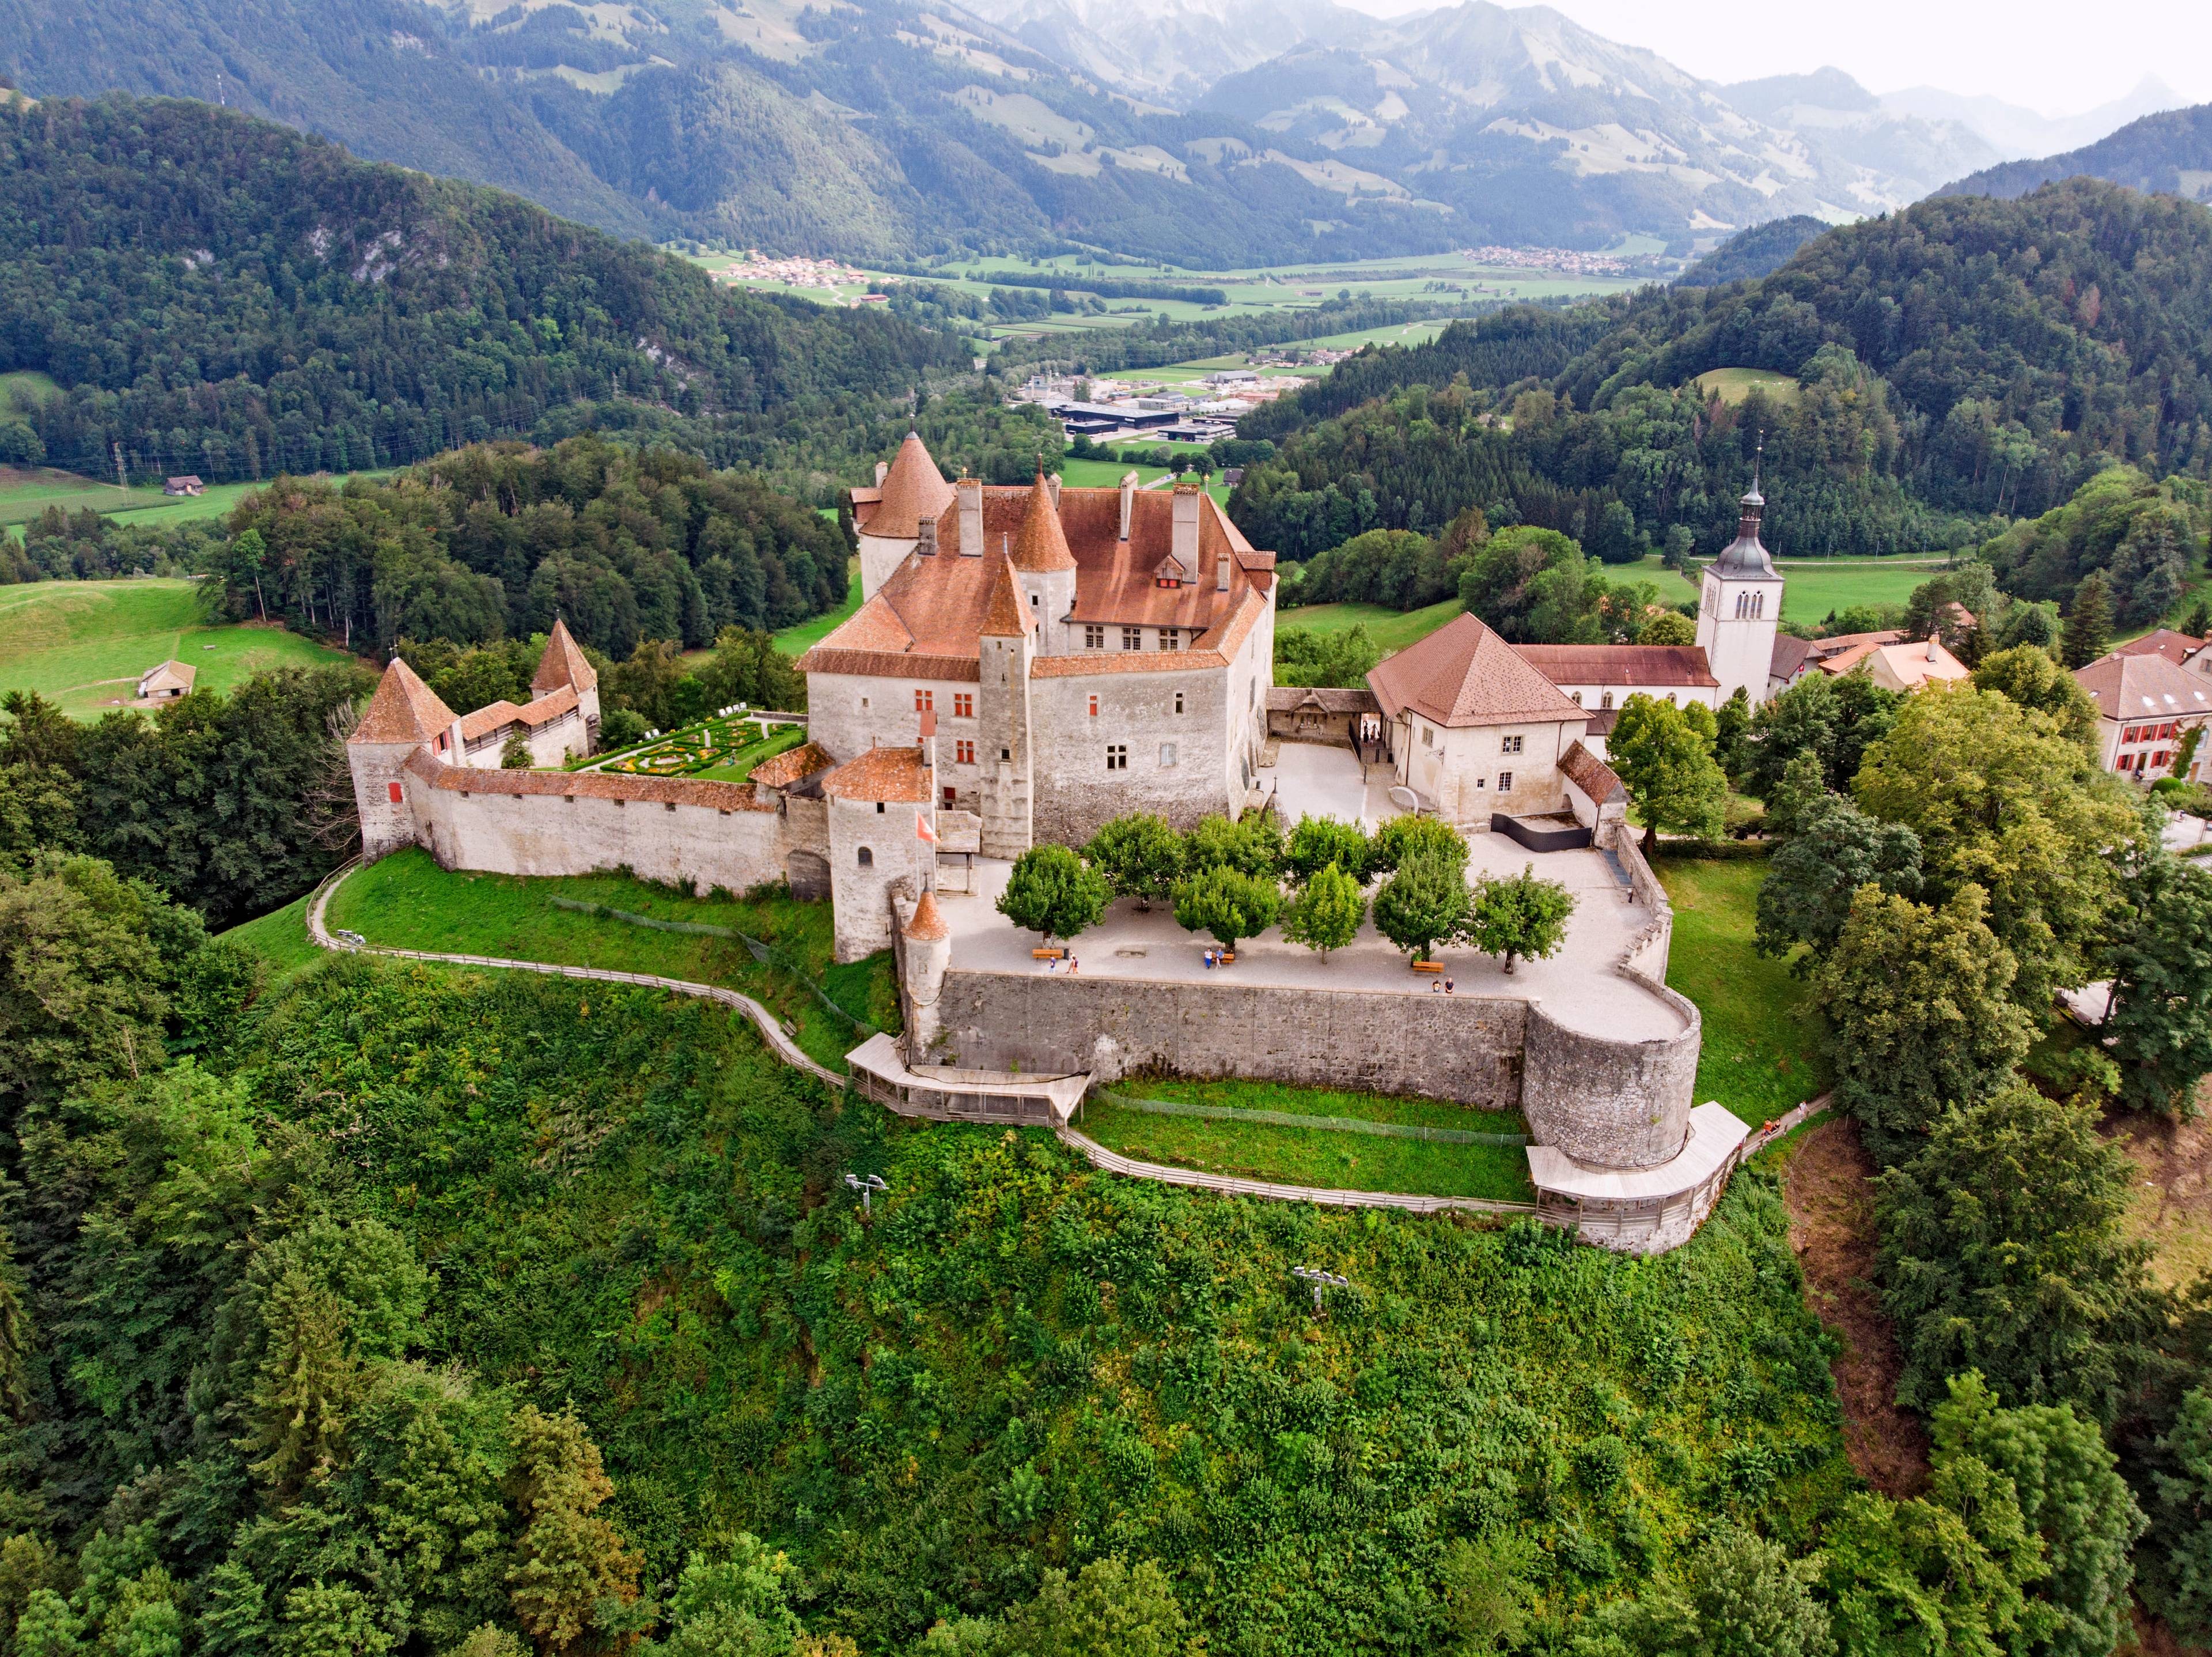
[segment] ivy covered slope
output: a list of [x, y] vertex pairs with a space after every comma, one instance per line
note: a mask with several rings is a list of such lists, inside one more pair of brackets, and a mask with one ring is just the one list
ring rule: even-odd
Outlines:
[[[2080, 178], [2012, 201], [1948, 197], [1827, 232], [1765, 277], [1715, 287], [1675, 285], [1557, 313], [1521, 308], [1449, 328], [1428, 345], [1352, 358], [1321, 385], [1244, 417], [1240, 432], [1283, 445], [1278, 461], [1250, 471], [1232, 510], [1260, 544], [1303, 557], [1304, 519], [1350, 528], [1436, 528], [1467, 506], [1513, 505], [1527, 521], [1576, 535], [1602, 557], [1632, 557], [1686, 524], [1705, 552], [1729, 539], [1762, 432], [1771, 543], [1800, 556], [1978, 545], [1997, 517], [2033, 517], [2064, 503], [2087, 478], [2117, 460], [2159, 478], [2212, 467], [2212, 210]], [[1466, 418], [1486, 421], [1490, 454], [1480, 465], [1431, 456], [1409, 387], [1443, 389], [1466, 375]], [[1796, 381], [1726, 407], [1691, 382], [1716, 369], [1763, 369]], [[1406, 441], [1378, 448], [1359, 431], [1363, 423], [1406, 426]]]
[[40, 369], [68, 388], [31, 415], [52, 464], [109, 476], [118, 442], [138, 473], [191, 472], [212, 480], [405, 463], [486, 436], [526, 434], [564, 405], [621, 404], [625, 424], [653, 413], [753, 433], [809, 394], [903, 388], [926, 368], [965, 366], [962, 348], [895, 318], [719, 291], [696, 266], [556, 218], [513, 196], [354, 159], [333, 144], [204, 103], [118, 97], [0, 107], [0, 370]]
[[[575, 1581], [618, 1593], [623, 1576], [664, 1597], [688, 1555], [749, 1531], [791, 1552], [807, 1628], [902, 1652], [939, 1619], [1000, 1612], [1036, 1594], [1046, 1568], [1157, 1559], [1215, 1653], [1428, 1652], [1453, 1638], [1449, 1561], [1490, 1538], [1550, 1630], [1682, 1556], [1725, 1514], [1802, 1550], [1851, 1488], [1826, 1364], [1832, 1344], [1805, 1309], [1773, 1183], [1747, 1171], [1692, 1247], [1647, 1262], [1573, 1247], [1540, 1230], [1224, 1200], [1095, 1173], [1044, 1135], [904, 1124], [785, 1069], [726, 1010], [637, 991], [332, 959], [248, 1011], [209, 1069], [107, 1076], [27, 1106], [17, 1122], [32, 1203], [10, 1215], [35, 1340], [22, 1425], [7, 1431], [8, 1529], [48, 1537], [68, 1556], [96, 1532], [144, 1527], [88, 1556], [128, 1577], [158, 1559], [207, 1651], [309, 1650], [293, 1623], [339, 1600], [380, 1650], [439, 1653], [471, 1628], [532, 1615], [513, 1574], [550, 1549], [533, 1448], [570, 1404], [605, 1458], [617, 1538], [574, 1544]], [[1352, 1279], [1316, 1323], [1295, 1264], [1322, 1264]], [[885, 1177], [871, 1226], [841, 1188], [848, 1169]], [[541, 1650], [612, 1649], [575, 1630]]]

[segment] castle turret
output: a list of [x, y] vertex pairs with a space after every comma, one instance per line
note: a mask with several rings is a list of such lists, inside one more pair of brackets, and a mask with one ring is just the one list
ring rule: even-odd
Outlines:
[[981, 776], [981, 853], [987, 857], [1012, 859], [1030, 849], [1033, 840], [1032, 772], [1030, 668], [1035, 652], [1036, 624], [1009, 557], [1001, 552], [995, 558], [978, 646], [977, 757]]
[[1754, 706], [1765, 701], [1784, 584], [1760, 538], [1764, 502], [1755, 474], [1753, 488], [1741, 498], [1739, 535], [1702, 573], [1696, 642], [1703, 649], [1723, 701], [1742, 688]]
[[533, 698], [542, 698], [566, 686], [574, 689], [585, 728], [582, 754], [595, 752], [601, 716], [596, 672], [560, 618], [556, 617], [531, 685]]
[[419, 753], [441, 763], [459, 763], [452, 749], [457, 717], [404, 661], [396, 657], [386, 669], [368, 706], [347, 740], [347, 752], [362, 833], [363, 862], [370, 862], [404, 847], [419, 844], [422, 838], [408, 792], [407, 764]]
[[1035, 626], [1036, 654], [1045, 656], [1069, 654], [1067, 618], [1076, 600], [1077, 567], [1059, 518], [1056, 478], [1048, 478], [1040, 466], [1011, 554], [1028, 612]]
[[950, 932], [930, 889], [924, 888], [902, 929], [903, 947], [902, 986], [906, 996], [906, 1057], [908, 1063], [926, 1062], [943, 1028], [939, 1002], [950, 958]]
[[854, 502], [863, 599], [872, 597], [918, 545], [922, 521], [939, 520], [955, 503], [955, 488], [941, 474], [918, 434], [910, 430], [874, 492], [855, 490]]

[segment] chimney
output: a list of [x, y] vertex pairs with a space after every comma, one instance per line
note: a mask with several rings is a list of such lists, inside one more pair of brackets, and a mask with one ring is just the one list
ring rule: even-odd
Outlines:
[[1059, 509], [1061, 484], [1060, 476], [1057, 473], [1053, 473], [1047, 476], [1047, 485], [1049, 499], [1055, 513]]
[[1172, 492], [1171, 540], [1170, 551], [1183, 569], [1195, 574], [1199, 570], [1199, 525], [1200, 490], [1196, 483], [1177, 484]]
[[983, 507], [982, 482], [979, 479], [963, 478], [956, 484], [959, 550], [962, 556], [981, 557], [984, 551]]
[[874, 472], [875, 484], [878, 489], [882, 486], [887, 475], [889, 468], [888, 463], [881, 460], [875, 463]]
[[1119, 539], [1125, 543], [1129, 540], [1134, 495], [1137, 490], [1139, 474], [1131, 469], [1124, 473], [1120, 482], [1120, 503]]
[[1927, 643], [1926, 660], [1932, 664], [1938, 660], [1938, 635], [1931, 632]]
[[1217, 592], [1226, 593], [1230, 590], [1231, 576], [1231, 558], [1226, 552], [1218, 557], [1217, 564]]
[[922, 710], [919, 716], [918, 747], [921, 750], [923, 765], [933, 773], [936, 763], [937, 717], [933, 707]]
[[916, 550], [918, 556], [933, 557], [938, 553], [938, 523], [935, 519], [925, 518], [919, 522], [919, 538]]

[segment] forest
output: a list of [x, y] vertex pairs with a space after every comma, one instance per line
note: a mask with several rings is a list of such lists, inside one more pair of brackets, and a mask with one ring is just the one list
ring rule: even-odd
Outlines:
[[[137, 478], [189, 471], [212, 481], [405, 465], [471, 442], [610, 423], [686, 421], [717, 440], [706, 452], [722, 466], [775, 459], [789, 413], [831, 393], [860, 403], [903, 393], [930, 370], [966, 369], [966, 347], [896, 318], [720, 291], [696, 265], [574, 225], [495, 191], [355, 161], [332, 144], [198, 102], [108, 99], [0, 107], [0, 370], [40, 369], [69, 389], [35, 401], [28, 417], [48, 464], [106, 477], [121, 462]], [[120, 326], [154, 313], [160, 327]]]

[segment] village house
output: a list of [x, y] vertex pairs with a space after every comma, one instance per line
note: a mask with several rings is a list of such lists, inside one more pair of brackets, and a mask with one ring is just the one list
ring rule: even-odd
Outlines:
[[2208, 677], [2212, 677], [2212, 643], [2162, 626], [2149, 633], [2115, 647], [2112, 654], [2130, 657], [2154, 654], [2171, 662]]
[[146, 671], [138, 679], [135, 694], [138, 700], [159, 702], [178, 699], [188, 695], [192, 690], [197, 673], [195, 666], [170, 659]]
[[[2113, 652], [2075, 671], [2075, 677], [2099, 710], [2098, 759], [2101, 768], [2145, 783], [2172, 773], [2186, 734], [2212, 722], [2212, 678], [2185, 668], [2159, 650], [2131, 655]], [[2184, 779], [2199, 783], [2212, 776], [2212, 757], [2201, 737]]]
[[200, 496], [204, 491], [204, 484], [199, 477], [193, 475], [168, 477], [165, 481], [163, 492], [167, 497]]

